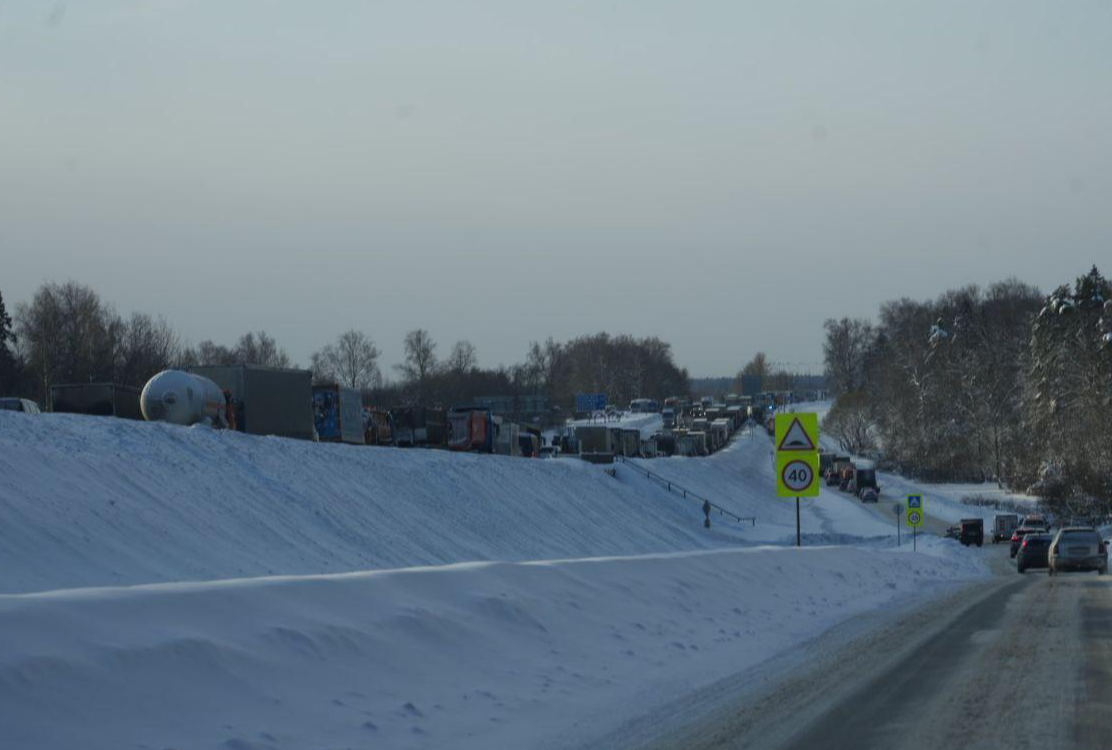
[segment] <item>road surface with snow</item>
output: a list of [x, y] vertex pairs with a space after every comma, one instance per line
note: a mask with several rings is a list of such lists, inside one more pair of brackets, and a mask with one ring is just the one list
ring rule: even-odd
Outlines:
[[614, 740], [612, 750], [841, 750], [893, 750], [1033, 748], [1107, 749], [1112, 713], [1112, 579], [1094, 574], [1068, 574], [1050, 578], [1042, 571], [1017, 574], [1002, 546], [985, 551], [998, 574], [991, 580], [896, 619], [846, 644], [823, 638], [810, 646], [811, 659], [781, 673], [773, 686], [727, 694], [698, 712], [685, 703], [685, 712], [647, 741]]

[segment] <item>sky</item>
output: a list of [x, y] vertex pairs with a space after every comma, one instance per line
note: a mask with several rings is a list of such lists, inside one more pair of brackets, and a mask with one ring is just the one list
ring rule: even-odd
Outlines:
[[731, 375], [759, 350], [798, 369], [820, 370], [823, 319], [872, 315], [887, 298], [931, 298], [948, 288], [1016, 276], [1047, 291], [1112, 258], [1112, 2], [1007, 0], [916, 2], [440, 0], [106, 0], [70, 3], [1, 0], [0, 19], [0, 290], [9, 306], [29, 299], [43, 281], [75, 280], [90, 285], [120, 310], [162, 314], [188, 339], [230, 343], [247, 330], [266, 329], [303, 365], [320, 346], [351, 327], [370, 334], [388, 367], [401, 359], [404, 332], [426, 327], [444, 355], [458, 338], [473, 341], [483, 366], [520, 362], [530, 341], [608, 331], [662, 337], [694, 376]]

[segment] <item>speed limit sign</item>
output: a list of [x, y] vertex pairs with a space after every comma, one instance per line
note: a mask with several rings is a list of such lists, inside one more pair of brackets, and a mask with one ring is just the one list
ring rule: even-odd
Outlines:
[[815, 496], [819, 495], [819, 484], [817, 480], [818, 470], [818, 459], [817, 454], [810, 453], [793, 455], [780, 453], [777, 457], [777, 482], [778, 496], [785, 497], [796, 497]]

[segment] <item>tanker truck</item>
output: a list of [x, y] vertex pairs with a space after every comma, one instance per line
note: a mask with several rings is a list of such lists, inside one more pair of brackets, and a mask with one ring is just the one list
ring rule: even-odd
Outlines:
[[143, 388], [140, 397], [140, 408], [146, 421], [163, 421], [185, 426], [200, 424], [225, 428], [234, 427], [234, 412], [229, 407], [229, 399], [223, 390], [213, 381], [203, 376], [179, 370], [165, 370], [152, 377]]

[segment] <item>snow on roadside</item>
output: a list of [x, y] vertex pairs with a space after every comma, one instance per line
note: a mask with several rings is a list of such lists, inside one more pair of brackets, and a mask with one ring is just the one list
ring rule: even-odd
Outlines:
[[254, 748], [354, 747], [425, 748], [562, 748], [598, 737], [661, 704], [767, 659], [858, 614], [986, 575], [981, 556], [942, 539], [923, 543], [920, 553], [850, 547], [762, 548], [527, 563], [479, 563], [326, 576], [266, 578], [0, 596], [0, 747], [126, 747]]
[[616, 481], [598, 467], [574, 459], [540, 460], [426, 450], [324, 444], [173, 425], [64, 414], [34, 416], [0, 410], [0, 592], [13, 593], [48, 589], [290, 574], [310, 574], [487, 560], [527, 560], [706, 549], [750, 543], [752, 529], [718, 524], [706, 531], [697, 506], [635, 477]]

